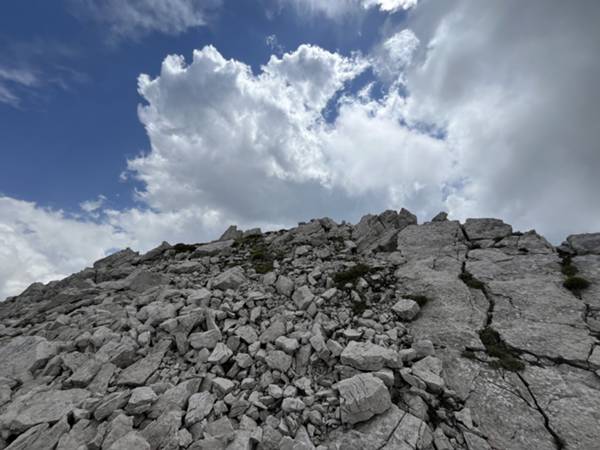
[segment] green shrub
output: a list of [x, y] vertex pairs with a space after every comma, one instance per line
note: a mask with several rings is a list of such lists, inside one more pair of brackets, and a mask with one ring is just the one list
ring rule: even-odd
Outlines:
[[480, 339], [486, 349], [487, 355], [497, 358], [497, 360], [491, 362], [492, 367], [505, 369], [506, 370], [515, 372], [523, 370], [525, 366], [519, 358], [517, 353], [506, 344], [502, 339], [499, 333], [491, 327], [488, 326], [481, 330], [479, 332]]
[[366, 301], [362, 300], [357, 302], [352, 302], [351, 308], [353, 315], [357, 316], [361, 316], [368, 307]]
[[460, 279], [469, 287], [475, 289], [483, 290], [484, 288], [484, 284], [479, 280], [474, 277], [471, 273], [467, 271], [463, 271], [459, 276]]
[[360, 263], [346, 270], [338, 272], [334, 274], [333, 278], [338, 287], [342, 287], [348, 283], [354, 283], [361, 277], [365, 275], [370, 272], [370, 267], [365, 264]]
[[574, 276], [578, 273], [578, 269], [574, 266], [570, 264], [565, 264], [561, 266], [561, 271], [564, 275], [568, 277], [572, 277]]
[[406, 298], [410, 299], [414, 301], [421, 307], [425, 306], [429, 301], [430, 299], [427, 297], [423, 295], [403, 295], [404, 298]]
[[563, 286], [567, 289], [573, 292], [579, 292], [584, 289], [589, 288], [590, 282], [584, 278], [577, 276], [568, 276], [564, 282], [563, 281]]
[[256, 272], [260, 274], [265, 274], [272, 271], [274, 267], [272, 261], [268, 261], [264, 262], [259, 262], [254, 264], [253, 266]]
[[195, 250], [196, 250], [197, 246], [196, 245], [192, 245], [180, 243], [178, 243], [171, 247], [171, 250], [174, 250], [176, 254], [177, 253], [191, 252]]

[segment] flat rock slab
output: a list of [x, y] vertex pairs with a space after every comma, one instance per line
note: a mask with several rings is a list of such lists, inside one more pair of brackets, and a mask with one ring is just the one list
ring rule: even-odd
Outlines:
[[222, 290], [232, 289], [236, 289], [242, 284], [246, 281], [243, 269], [238, 266], [229, 269], [214, 278], [212, 285], [215, 288]]
[[359, 370], [372, 371], [376, 371], [382, 369], [383, 367], [398, 368], [402, 367], [401, 359], [398, 353], [393, 350], [374, 344], [368, 342], [364, 343], [355, 341], [351, 341], [342, 352], [341, 357], [342, 364], [349, 365]]
[[364, 421], [369, 419], [375, 415], [385, 412], [391, 405], [391, 398], [388, 390], [382, 380], [370, 374], [359, 374], [347, 379], [340, 381], [336, 386], [340, 393], [342, 401], [341, 406], [341, 418], [342, 422], [352, 424]]
[[0, 347], [0, 376], [18, 378], [24, 377], [28, 371], [32, 371], [42, 367], [50, 358], [56, 354], [56, 345], [41, 337], [33, 336], [20, 336], [12, 339]]
[[470, 240], [493, 239], [500, 239], [509, 236], [512, 232], [512, 228], [509, 224], [505, 224], [502, 220], [489, 218], [479, 218], [477, 219], [467, 219], [464, 225], [464, 229], [467, 236]]
[[54, 391], [31, 392], [25, 396], [15, 399], [0, 418], [0, 428], [9, 429], [17, 431], [21, 431], [42, 423], [52, 423], [59, 420], [81, 405], [83, 401], [91, 395], [89, 391], [82, 389], [70, 389], [72, 390]]
[[401, 410], [393, 404], [384, 414], [379, 415], [364, 423], [357, 425], [355, 429], [345, 433], [334, 442], [334, 448], [340, 450], [427, 450], [432, 449], [433, 433], [426, 423], [417, 417]]
[[138, 361], [130, 366], [121, 373], [118, 380], [118, 385], [135, 386], [140, 386], [144, 385], [147, 379], [158, 369], [170, 343], [169, 342], [162, 343], [158, 346], [157, 350]]

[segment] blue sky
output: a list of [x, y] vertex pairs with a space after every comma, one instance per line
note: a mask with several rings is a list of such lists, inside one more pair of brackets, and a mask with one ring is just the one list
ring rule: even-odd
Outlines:
[[[346, 18], [345, 23], [351, 28], [331, 26], [331, 21], [301, 17], [293, 7], [279, 10], [274, 4], [258, 1], [228, 1], [214, 12], [209, 26], [191, 27], [174, 35], [156, 32], [133, 38], [112, 36], [105, 23], [96, 23], [89, 17], [78, 17], [77, 7], [68, 2], [23, 1], [2, 3], [0, 18], [1, 63], [9, 65], [16, 55], [20, 65], [42, 77], [60, 77], [61, 84], [49, 82], [35, 89], [15, 89], [19, 98], [18, 106], [0, 102], [0, 133], [3, 137], [0, 193], [68, 211], [77, 211], [80, 203], [101, 194], [106, 196], [111, 206], [121, 208], [133, 206], [132, 182], [119, 182], [119, 175], [125, 168], [126, 160], [150, 148], [147, 136], [137, 117], [137, 105], [141, 100], [135, 88], [139, 73], [157, 74], [163, 57], [174, 52], [189, 57], [193, 50], [209, 44], [214, 45], [225, 57], [243, 60], [257, 72], [273, 53], [266, 40], [274, 35], [280, 48], [289, 51], [306, 42], [346, 54], [358, 50], [367, 51], [380, 38], [378, 30], [389, 18], [388, 14], [372, 8], [364, 15]], [[403, 14], [398, 12], [393, 21], [401, 21]], [[275, 13], [269, 14], [269, 4]]]
[[64, 0], [53, 2], [23, 0], [0, 4], [0, 298], [18, 293], [34, 280], [46, 282], [75, 272], [115, 249], [129, 246], [142, 252], [162, 242], [199, 242], [216, 238], [229, 224], [272, 229], [323, 216], [356, 222], [363, 214], [407, 207], [424, 222], [443, 209], [454, 219], [489, 216], [502, 218], [519, 230], [536, 229], [557, 244], [570, 233], [599, 230], [600, 153], [596, 133], [600, 93], [595, 86], [600, 75], [597, 49], [600, 7], [596, 1], [566, 2], [533, 0], [524, 7], [520, 1], [350, 0]]

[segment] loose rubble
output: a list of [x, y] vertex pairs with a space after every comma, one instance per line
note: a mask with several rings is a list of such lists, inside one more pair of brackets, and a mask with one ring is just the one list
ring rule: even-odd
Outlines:
[[534, 231], [519, 233], [498, 219], [469, 219], [462, 225], [442, 212], [421, 226], [414, 215], [404, 210], [366, 216], [356, 225], [318, 218], [292, 229], [265, 233], [230, 226], [218, 241], [196, 245], [163, 243], [143, 256], [127, 248], [96, 262], [93, 266], [60, 281], [33, 284], [21, 294], [0, 304], [0, 449], [112, 450], [155, 449], [301, 450], [354, 449], [448, 450], [597, 449], [600, 433], [600, 234], [572, 235], [556, 249]]

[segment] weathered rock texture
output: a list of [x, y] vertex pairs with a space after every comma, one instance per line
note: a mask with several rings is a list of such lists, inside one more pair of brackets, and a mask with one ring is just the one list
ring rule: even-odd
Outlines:
[[320, 218], [290, 230], [266, 233], [230, 227], [219, 241], [194, 245], [164, 243], [143, 255], [124, 249], [65, 279], [44, 285], [38, 283], [0, 305], [0, 449], [191, 449], [498, 450], [547, 449], [598, 450], [600, 439], [600, 234], [574, 235], [557, 249], [535, 232], [519, 233], [498, 219], [468, 219], [464, 225], [440, 213], [432, 221], [418, 226], [415, 216], [405, 210], [366, 216], [355, 226]]

